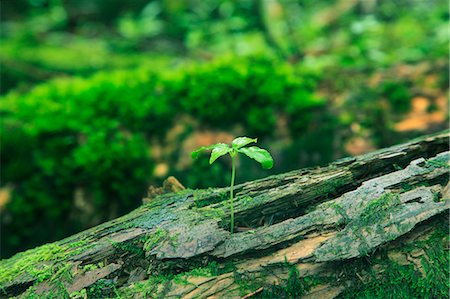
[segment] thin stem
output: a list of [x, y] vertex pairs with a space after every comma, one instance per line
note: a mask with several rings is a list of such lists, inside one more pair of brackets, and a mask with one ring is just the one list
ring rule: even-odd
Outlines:
[[235, 177], [235, 158], [232, 154], [231, 158], [232, 160], [232, 169], [231, 178], [230, 197], [230, 201], [231, 219], [231, 232], [233, 235], [234, 229], [234, 212], [233, 197], [233, 193]]

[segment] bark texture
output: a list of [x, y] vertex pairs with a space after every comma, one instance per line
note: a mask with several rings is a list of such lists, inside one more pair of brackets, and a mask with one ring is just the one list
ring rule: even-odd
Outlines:
[[386, 298], [448, 297], [448, 213], [450, 197], [448, 183], [449, 159], [449, 132], [443, 132], [356, 157], [342, 159], [325, 167], [298, 170], [235, 186], [235, 209], [236, 233], [230, 234], [228, 195], [229, 189], [188, 190], [161, 195], [129, 214], [58, 242], [42, 246], [0, 262], [0, 285], [5, 297], [16, 296], [26, 298], [37, 296], [84, 298], [291, 298], [381, 297], [380, 292], [385, 292]]

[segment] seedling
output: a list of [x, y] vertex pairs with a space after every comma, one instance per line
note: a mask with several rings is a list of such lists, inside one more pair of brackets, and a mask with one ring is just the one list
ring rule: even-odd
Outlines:
[[209, 146], [201, 147], [191, 153], [192, 158], [195, 159], [199, 156], [200, 152], [207, 150], [212, 150], [209, 162], [211, 164], [223, 155], [229, 154], [231, 158], [232, 164], [231, 174], [230, 195], [231, 229], [232, 234], [234, 231], [234, 214], [233, 197], [235, 177], [235, 167], [237, 154], [242, 153], [260, 163], [264, 169], [269, 169], [273, 167], [273, 159], [269, 152], [256, 146], [244, 147], [252, 143], [256, 143], [258, 139], [254, 139], [247, 137], [238, 137], [233, 140], [231, 146], [227, 144], [221, 143], [214, 144]]

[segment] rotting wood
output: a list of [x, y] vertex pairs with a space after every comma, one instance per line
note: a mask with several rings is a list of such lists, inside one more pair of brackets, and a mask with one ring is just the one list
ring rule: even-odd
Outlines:
[[[241, 296], [254, 297], [265, 291], [269, 285], [278, 285], [289, 277], [294, 266], [301, 277], [317, 276], [338, 277], [344, 264], [372, 253], [379, 248], [401, 248], [400, 240], [406, 240], [415, 235], [425, 237], [431, 235], [431, 230], [424, 230], [430, 222], [448, 212], [449, 204], [448, 190], [449, 132], [443, 132], [357, 157], [340, 160], [325, 167], [299, 170], [236, 186], [235, 217], [237, 225], [243, 228], [233, 235], [228, 231], [229, 211], [226, 195], [229, 189], [189, 190], [162, 195], [127, 215], [54, 243], [64, 254], [59, 251], [49, 258], [36, 258], [41, 264], [57, 270], [35, 276], [34, 264], [23, 268], [23, 273], [10, 272], [8, 279], [0, 277], [5, 296], [27, 296], [38, 289], [40, 293], [61, 292], [80, 292], [106, 278], [110, 284], [105, 294], [112, 297], [116, 293], [139, 298], [162, 296], [166, 298], [237, 298]], [[311, 298], [334, 298], [343, 292], [349, 283], [345, 278], [339, 283], [319, 283], [302, 293]], [[35, 257], [35, 252], [31, 251], [0, 263], [0, 273], [7, 267], [15, 268], [22, 258]], [[72, 278], [57, 288], [53, 281], [66, 279], [58, 271], [65, 262]], [[210, 268], [211, 263], [218, 269], [203, 275], [194, 272], [196, 267]], [[79, 271], [88, 265], [97, 265], [98, 269]], [[147, 269], [130, 278], [136, 268]], [[419, 264], [417, 258], [409, 256], [413, 265]], [[364, 280], [367, 274], [357, 274]], [[384, 271], [382, 266], [374, 272]]]

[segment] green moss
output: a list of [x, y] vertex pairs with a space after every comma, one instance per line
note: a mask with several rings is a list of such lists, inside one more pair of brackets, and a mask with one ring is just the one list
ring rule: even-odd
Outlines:
[[89, 237], [85, 239], [81, 239], [77, 241], [70, 242], [66, 241], [70, 239], [65, 239], [67, 248], [74, 249], [76, 249], [70, 253], [73, 255], [77, 255], [76, 254], [80, 253], [88, 247], [92, 246], [92, 241], [90, 237]]
[[73, 292], [69, 295], [70, 299], [82, 299], [87, 298], [87, 291], [86, 289], [82, 289], [82, 290], [75, 292]]
[[371, 272], [370, 274], [370, 283], [364, 282], [364, 287], [359, 287], [356, 283], [352, 286], [355, 289], [347, 290], [339, 297], [344, 298], [415, 298], [415, 291], [408, 286], [402, 285], [406, 282], [410, 283], [417, 280], [419, 278], [412, 267], [402, 267], [392, 263], [388, 265], [388, 266], [382, 276], [377, 278], [375, 274]]
[[239, 204], [245, 207], [249, 206], [252, 203], [253, 199], [251, 196], [246, 196], [242, 198], [238, 198], [239, 202]]
[[231, 262], [227, 263], [223, 265], [218, 263], [214, 261], [210, 262], [205, 266], [196, 268], [195, 268], [187, 272], [182, 273], [183, 276], [200, 276], [209, 277], [216, 276], [231, 272], [235, 270], [235, 265]]
[[[164, 209], [169, 205], [174, 204], [178, 198], [170, 195], [166, 197], [156, 198], [158, 202], [153, 204], [153, 206], [143, 206], [139, 208], [133, 212], [122, 218], [122, 223], [119, 228], [142, 228], [152, 230], [159, 226], [162, 222], [167, 221], [175, 221], [179, 218], [177, 213], [173, 213], [173, 209]], [[163, 200], [168, 199], [167, 202]], [[132, 214], [136, 212], [136, 214]]]
[[298, 270], [294, 265], [289, 266], [289, 273], [287, 279], [283, 280], [278, 284], [274, 285], [263, 285], [263, 291], [259, 294], [254, 297], [256, 298], [300, 298], [308, 292], [313, 284], [318, 283], [311, 278], [306, 278], [300, 277]]
[[78, 267], [78, 269], [84, 272], [86, 272], [90, 271], [104, 267], [104, 263], [102, 262], [98, 262], [100, 263], [92, 264], [88, 264], [81, 266]]
[[199, 213], [205, 217], [206, 218], [216, 219], [219, 220], [223, 219], [225, 215], [225, 211], [221, 208], [215, 208], [207, 207], [208, 206], [200, 208], [194, 210]]
[[31, 271], [36, 275], [47, 272], [47, 269], [41, 269], [37, 268], [37, 264], [45, 262], [55, 261], [61, 259], [65, 256], [64, 248], [58, 245], [54, 244], [48, 244], [18, 254], [8, 260], [4, 260], [0, 262], [0, 285], [3, 285], [8, 282], [13, 280], [21, 274], [27, 273]]
[[442, 287], [446, 284], [442, 281], [448, 276], [442, 276], [443, 273], [438, 273], [440, 277], [439, 284], [435, 289], [436, 283], [428, 277], [422, 277], [420, 273], [410, 265], [400, 265], [391, 261], [387, 266], [382, 274], [378, 276], [372, 275], [368, 282], [365, 282], [358, 287], [358, 284], [354, 284], [352, 290], [346, 290], [339, 298], [427, 298], [448, 298], [448, 285], [444, 288]]
[[259, 288], [263, 285], [263, 282], [255, 276], [255, 274], [250, 273], [242, 274], [235, 271], [233, 277], [234, 281], [238, 286], [239, 293], [242, 297], [249, 293], [253, 292]]
[[300, 297], [306, 293], [309, 289], [309, 286], [306, 285], [303, 280], [299, 275], [299, 273], [296, 267], [291, 267], [289, 271], [289, 275], [286, 281], [286, 284], [284, 290], [288, 296], [293, 297]]
[[[370, 247], [367, 243], [366, 239], [364, 236], [364, 231], [374, 229], [383, 234], [385, 233], [381, 226], [377, 224], [384, 218], [388, 217], [390, 211], [395, 207], [400, 204], [400, 199], [398, 194], [390, 193], [385, 193], [379, 197], [370, 201], [362, 211], [359, 217], [354, 219], [350, 219], [342, 207], [336, 204], [330, 205], [335, 211], [342, 216], [341, 224], [346, 224], [350, 228], [349, 233], [353, 238], [358, 239], [360, 244], [358, 248], [359, 253], [363, 256], [368, 254], [370, 251]], [[339, 248], [333, 247], [332, 250], [333, 254], [338, 254], [342, 251], [345, 251], [345, 248]]]
[[443, 200], [444, 199], [441, 193], [436, 191], [432, 190], [433, 197], [433, 201], [435, 202], [439, 202]]
[[[112, 246], [120, 253], [128, 253], [136, 256], [141, 258], [145, 258], [147, 252], [148, 252], [155, 248], [162, 240], [166, 239], [168, 235], [167, 231], [159, 227], [154, 231], [154, 232], [133, 240], [125, 242], [111, 242]], [[178, 236], [175, 236], [171, 236], [169, 240], [170, 244], [175, 248]]]
[[167, 235], [167, 231], [159, 227], [158, 227], [154, 233], [150, 235], [147, 235], [145, 241], [144, 240], [143, 250], [146, 252], [148, 252], [155, 248], [157, 244], [163, 240]]
[[[78, 254], [85, 250], [89, 249], [92, 245], [89, 239], [82, 239], [71, 243], [66, 241], [48, 244], [17, 254], [9, 259], [0, 261], [0, 286], [4, 286], [8, 283], [20, 278], [22, 276], [26, 279], [32, 279], [34, 285], [45, 281], [50, 284], [53, 291], [58, 294], [65, 294], [66, 290], [63, 282], [71, 281], [72, 277], [72, 272], [73, 262], [66, 262], [69, 258]], [[33, 298], [34, 288], [30, 287], [26, 292], [25, 298]]]
[[113, 281], [105, 279], [100, 279], [92, 285], [87, 288], [86, 287], [86, 292], [87, 298], [92, 299], [113, 298], [120, 298], [120, 297], [116, 295], [116, 289]]
[[55, 275], [55, 270], [58, 271], [60, 269], [57, 263], [79, 253], [86, 248], [88, 240], [82, 240], [69, 245], [60, 245], [56, 243], [47, 244], [18, 254], [9, 259], [0, 261], [0, 285], [3, 285], [23, 274], [28, 274], [35, 278], [42, 281]]
[[139, 244], [139, 241], [135, 240], [136, 241], [120, 242], [111, 242], [111, 244], [120, 254], [123, 253], [128, 253], [142, 258], [145, 257], [145, 253], [142, 247], [142, 244]]
[[325, 182], [319, 184], [315, 189], [315, 195], [318, 196], [326, 198], [330, 198], [337, 194], [340, 187], [345, 185], [351, 183], [352, 179], [353, 178], [342, 177], [344, 178], [339, 178], [335, 179]]
[[213, 261], [204, 266], [197, 267], [188, 271], [176, 274], [171, 273], [167, 273], [151, 276], [145, 281], [138, 282], [118, 290], [118, 295], [124, 298], [132, 298], [136, 293], [145, 298], [164, 298], [165, 295], [170, 288], [172, 284], [185, 285], [193, 284], [189, 281], [189, 277], [212, 277], [231, 272], [235, 270], [235, 265], [231, 262], [224, 264], [220, 264], [214, 261]]
[[[426, 239], [419, 239], [411, 243], [404, 244], [400, 242], [395, 245], [401, 247], [384, 247], [363, 258], [348, 260], [330, 266], [340, 269], [334, 277], [303, 277], [303, 283], [310, 287], [323, 283], [340, 285], [345, 282], [346, 289], [338, 298], [448, 298], [450, 285], [448, 278], [450, 274], [448, 265], [450, 261], [447, 248], [449, 240], [448, 225], [448, 214], [444, 213], [443, 215], [435, 217], [427, 223], [426, 227], [434, 228], [433, 233]], [[282, 291], [287, 286], [286, 281], [283, 285], [268, 288], [274, 293], [264, 294], [260, 298], [292, 298]], [[372, 211], [376, 214], [385, 210], [383, 207], [390, 206], [389, 203], [396, 203], [396, 198], [385, 198], [378, 201], [379, 205], [375, 205], [366, 210], [366, 212]], [[403, 264], [390, 258], [399, 255], [406, 260], [412, 259], [413, 251], [416, 263]], [[355, 227], [355, 235], [361, 234], [356, 225]], [[364, 251], [364, 244], [359, 250]], [[424, 255], [417, 257], [423, 251]], [[363, 235], [357, 237], [363, 239]], [[416, 265], [420, 264], [420, 270]]]
[[206, 189], [208, 190], [195, 190], [194, 193], [194, 203], [195, 207], [200, 208], [206, 207], [216, 203], [222, 202], [227, 200], [229, 195], [227, 192], [216, 192], [214, 189], [210, 188]]
[[378, 198], [371, 200], [367, 205], [361, 213], [359, 220], [360, 222], [360, 226], [366, 226], [371, 223], [379, 221], [386, 216], [388, 211], [392, 209], [392, 207], [399, 205], [400, 203], [399, 195], [391, 193], [386, 193]]
[[[34, 268], [30, 269], [26, 272], [36, 279], [34, 282], [33, 286], [29, 287], [22, 295], [21, 293], [21, 298], [67, 298], [68, 295], [65, 283], [71, 283], [73, 276], [72, 269], [74, 264], [70, 262], [65, 262], [61, 263], [58, 263], [38, 269]], [[35, 286], [45, 281], [48, 285], [47, 288], [48, 288], [44, 294], [36, 294], [36, 290]]]
[[137, 282], [128, 287], [124, 288], [118, 290], [118, 296], [125, 298], [133, 298], [135, 294], [138, 294], [144, 298], [164, 298], [165, 293], [167, 289], [172, 283], [173, 276], [165, 276], [159, 275], [161, 276], [151, 276], [145, 281]]
[[[448, 266], [450, 262], [447, 246], [449, 240], [448, 229], [448, 220], [446, 215], [435, 219], [430, 225], [436, 228], [433, 234], [426, 240], [420, 240], [402, 249], [402, 253], [406, 254], [414, 250], [423, 250], [426, 254], [418, 259], [423, 269], [422, 273], [412, 264], [402, 265], [392, 260], [390, 260], [386, 250], [380, 251], [379, 255], [364, 259], [358, 259], [350, 263], [345, 263], [343, 267], [344, 278], [353, 282], [349, 286], [338, 298], [403, 298], [407, 299], [412, 298], [448, 298], [450, 285], [448, 278], [450, 274]], [[373, 270], [374, 265], [381, 266], [383, 270], [379, 273]], [[361, 284], [361, 276], [365, 280]]]
[[336, 203], [333, 203], [330, 207], [334, 209], [342, 218], [339, 223], [340, 225], [344, 225], [348, 223], [349, 223], [350, 219], [345, 210], [342, 206]]
[[450, 167], [450, 163], [447, 161], [431, 160], [427, 160], [426, 162], [426, 166], [436, 168], [442, 168], [449, 169]]

